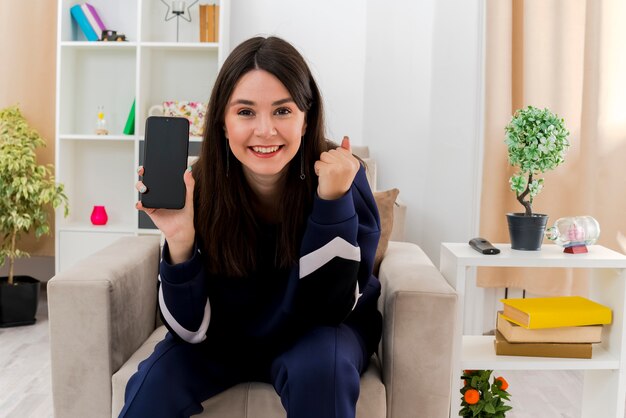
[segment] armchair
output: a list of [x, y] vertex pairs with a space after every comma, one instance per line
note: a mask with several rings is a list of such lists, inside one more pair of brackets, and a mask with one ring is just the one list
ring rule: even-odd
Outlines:
[[[56, 275], [48, 284], [53, 403], [55, 418], [91, 417], [116, 417], [123, 405], [126, 382], [137, 369], [139, 362], [150, 355], [156, 343], [164, 337], [166, 330], [160, 323], [157, 312], [157, 278], [160, 253], [160, 240], [158, 236], [141, 236], [123, 238]], [[383, 287], [378, 309], [383, 313], [383, 335], [380, 347], [361, 379], [361, 395], [357, 404], [357, 418], [448, 417], [450, 401], [452, 344], [455, 322], [457, 296], [426, 255], [416, 244], [392, 240], [401, 234], [404, 208], [399, 206], [392, 236], [380, 267], [379, 277]], [[236, 386], [204, 402], [204, 411], [199, 417], [240, 418], [262, 418], [285, 417], [285, 412], [271, 384], [248, 382]]]

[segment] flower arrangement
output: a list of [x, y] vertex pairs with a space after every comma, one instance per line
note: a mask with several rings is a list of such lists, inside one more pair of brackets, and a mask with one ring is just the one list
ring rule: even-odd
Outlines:
[[508, 157], [510, 165], [518, 167], [519, 171], [509, 179], [511, 190], [515, 192], [518, 202], [525, 207], [525, 216], [532, 216], [532, 203], [535, 196], [542, 190], [544, 179], [534, 178], [539, 174], [554, 169], [564, 161], [564, 156], [570, 144], [567, 138], [569, 134], [564, 124], [564, 120], [546, 109], [539, 109], [532, 106], [523, 109], [517, 110], [509, 124], [505, 127], [506, 135], [505, 142], [508, 148]]
[[508, 387], [508, 382], [502, 377], [496, 377], [490, 384], [490, 380], [493, 370], [465, 370], [461, 377], [464, 381], [464, 386], [460, 391], [463, 396], [461, 398], [461, 408], [459, 415], [466, 418], [504, 418], [506, 411], [511, 410], [512, 407], [504, 404], [504, 400], [509, 400], [510, 395], [506, 390]]

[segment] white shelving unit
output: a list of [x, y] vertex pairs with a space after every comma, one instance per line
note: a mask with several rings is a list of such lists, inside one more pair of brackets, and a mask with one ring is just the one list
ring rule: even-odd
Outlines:
[[[448, 282], [456, 289], [459, 299], [454, 346], [451, 407], [450, 417], [458, 416], [461, 382], [461, 371], [465, 369], [476, 370], [488, 369], [507, 370], [584, 370], [584, 381], [582, 405], [582, 418], [608, 417], [623, 418], [626, 388], [626, 336], [624, 332], [624, 320], [626, 312], [626, 256], [598, 245], [590, 246], [587, 254], [564, 254], [562, 248], [555, 245], [543, 245], [541, 251], [518, 251], [510, 249], [510, 244], [495, 244], [502, 252], [497, 255], [481, 255], [466, 244], [456, 243], [443, 243], [441, 247], [440, 270]], [[590, 299], [611, 307], [613, 314], [612, 324], [603, 327], [602, 343], [594, 344], [592, 359], [547, 358], [512, 356], [496, 356], [493, 343], [494, 336], [463, 335], [463, 320], [466, 291], [466, 279], [475, 276], [476, 267], [514, 267], [587, 268], [590, 272]]]
[[[207, 102], [219, 69], [229, 51], [230, 0], [219, 0], [219, 43], [199, 43], [199, 3], [216, 4], [210, 0], [200, 2], [190, 9], [192, 23], [180, 21], [178, 42], [176, 42], [176, 20], [165, 21], [166, 6], [159, 0], [90, 0], [107, 28], [126, 35], [127, 42], [88, 42], [70, 15], [70, 9], [77, 0], [60, 0], [58, 9], [55, 160], [57, 180], [65, 185], [70, 207], [70, 217], [64, 218], [61, 210], [56, 211], [56, 272], [64, 269], [122, 236], [156, 234], [147, 218], [133, 207], [138, 198], [134, 186], [138, 178], [136, 170], [142, 159], [145, 121], [150, 107], [167, 100], [196, 101]], [[105, 205], [109, 220], [106, 226], [91, 225], [90, 216], [94, 205]], [[109, 135], [94, 135], [98, 106], [103, 106]], [[135, 101], [135, 135], [124, 135], [123, 131], [134, 99]], [[191, 137], [190, 155], [197, 155], [202, 138]]]

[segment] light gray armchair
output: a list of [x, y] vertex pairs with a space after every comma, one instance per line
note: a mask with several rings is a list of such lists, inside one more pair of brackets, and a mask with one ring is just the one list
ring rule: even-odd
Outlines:
[[[158, 236], [124, 237], [55, 276], [48, 284], [53, 403], [55, 418], [102, 417], [116, 417], [123, 405], [126, 382], [137, 369], [139, 362], [151, 354], [156, 343], [164, 337], [166, 329], [160, 324], [157, 313], [157, 278], [160, 253], [160, 241]], [[455, 293], [426, 255], [417, 245], [405, 242], [391, 241], [382, 261], [379, 276], [383, 287], [378, 309], [383, 313], [383, 336], [379, 351], [373, 358], [361, 381], [361, 394], [357, 406], [357, 418], [447, 417], [450, 399], [452, 346], [457, 298]], [[202, 417], [237, 418], [263, 418], [286, 417], [278, 396], [269, 384], [250, 382], [238, 385], [204, 402]], [[402, 228], [404, 209], [399, 206], [392, 239], [397, 238]]]

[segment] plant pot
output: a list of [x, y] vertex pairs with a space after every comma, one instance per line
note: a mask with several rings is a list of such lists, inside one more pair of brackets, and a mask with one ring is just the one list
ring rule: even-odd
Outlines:
[[0, 327], [9, 327], [34, 324], [36, 320], [35, 315], [37, 311], [40, 287], [40, 281], [28, 276], [14, 276], [14, 285], [8, 285], [8, 277], [0, 277]]
[[545, 232], [548, 216], [544, 214], [534, 214], [530, 216], [526, 216], [522, 213], [507, 213], [507, 219], [511, 244], [511, 248], [515, 250], [536, 251], [540, 250]]

